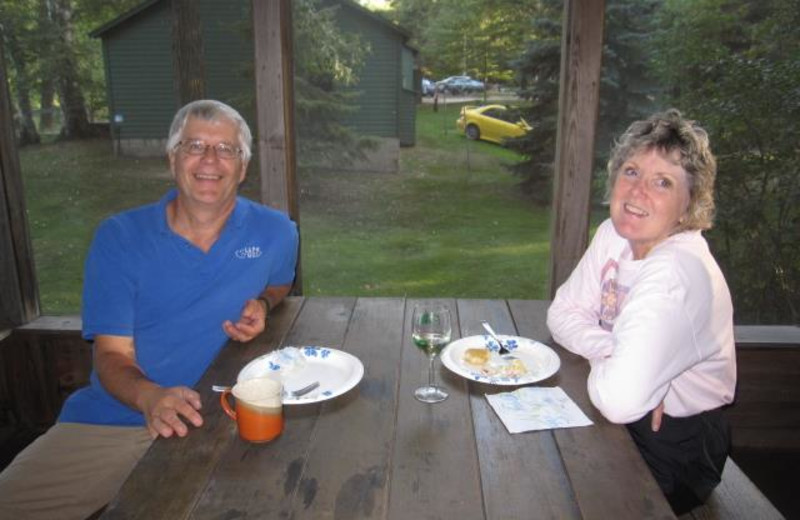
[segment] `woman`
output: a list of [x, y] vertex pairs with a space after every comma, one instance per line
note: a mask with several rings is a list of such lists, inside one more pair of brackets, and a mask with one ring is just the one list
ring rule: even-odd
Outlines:
[[607, 169], [611, 218], [602, 223], [578, 266], [558, 291], [548, 313], [548, 326], [556, 342], [589, 360], [591, 369], [587, 385], [591, 401], [609, 421], [625, 424], [677, 515], [702, 503], [719, 482], [730, 444], [730, 433], [719, 409], [733, 400], [736, 376], [731, 297], [725, 280], [700, 231], [711, 227], [716, 163], [705, 131], [673, 109], [632, 124], [614, 147]]

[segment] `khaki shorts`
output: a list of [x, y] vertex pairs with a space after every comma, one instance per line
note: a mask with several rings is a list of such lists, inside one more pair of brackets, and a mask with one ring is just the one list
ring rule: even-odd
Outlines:
[[0, 475], [0, 519], [84, 519], [108, 503], [115, 495], [131, 471], [153, 442], [146, 427], [127, 427], [95, 425], [72, 423], [57, 423], [19, 454]]

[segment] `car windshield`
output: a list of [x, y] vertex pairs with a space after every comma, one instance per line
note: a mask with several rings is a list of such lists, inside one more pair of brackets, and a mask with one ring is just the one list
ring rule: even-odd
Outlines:
[[497, 109], [491, 116], [511, 123], [515, 123], [519, 122], [522, 118], [520, 110], [515, 108], [504, 109]]

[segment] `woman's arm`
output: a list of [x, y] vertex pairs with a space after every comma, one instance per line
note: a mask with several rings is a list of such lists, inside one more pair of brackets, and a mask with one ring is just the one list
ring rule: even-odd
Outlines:
[[592, 242], [579, 263], [568, 279], [558, 290], [548, 311], [547, 324], [554, 340], [568, 350], [590, 359], [609, 355], [612, 349], [611, 334], [599, 325], [599, 312], [601, 300], [601, 273], [608, 256], [605, 252], [608, 244], [611, 222], [607, 220], [598, 230]]
[[687, 315], [685, 300], [686, 291], [667, 262], [659, 262], [644, 269], [628, 296], [625, 305], [617, 319], [610, 337], [614, 348], [608, 357], [590, 359], [591, 371], [588, 382], [589, 395], [593, 403], [608, 420], [617, 423], [629, 423], [637, 420], [658, 406], [663, 401], [673, 382], [678, 376], [699, 362], [701, 357], [696, 345], [692, 318]]

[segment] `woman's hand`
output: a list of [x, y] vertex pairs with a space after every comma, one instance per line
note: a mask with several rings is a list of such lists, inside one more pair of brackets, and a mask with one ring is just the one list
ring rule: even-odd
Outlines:
[[651, 422], [651, 428], [653, 432], [658, 432], [660, 429], [662, 420], [664, 413], [664, 403], [663, 401], [652, 411]]

